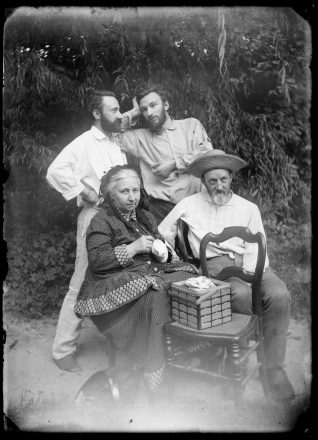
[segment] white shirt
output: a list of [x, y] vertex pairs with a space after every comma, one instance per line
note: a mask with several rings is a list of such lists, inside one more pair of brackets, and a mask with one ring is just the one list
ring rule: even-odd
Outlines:
[[[252, 233], [261, 232], [266, 237], [259, 210], [255, 204], [233, 193], [230, 200], [225, 204], [221, 206], [214, 205], [208, 192], [204, 186], [201, 192], [185, 198], [177, 204], [161, 223], [158, 228], [163, 237], [174, 246], [175, 238], [177, 234], [177, 220], [181, 217], [189, 226], [189, 233], [188, 237], [191, 248], [195, 257], [199, 258], [200, 241], [209, 232], [216, 234], [220, 234], [224, 228], [232, 226], [239, 226], [248, 227]], [[207, 258], [210, 258], [226, 254], [233, 258], [233, 252], [243, 256], [243, 268], [250, 272], [254, 272], [257, 258], [257, 243], [247, 243], [238, 238], [232, 238], [218, 245], [209, 242], [207, 249]], [[269, 265], [268, 257], [266, 253], [265, 268]]]
[[84, 185], [93, 188], [99, 195], [100, 181], [101, 177], [108, 172], [110, 168], [116, 165], [122, 165], [127, 163], [126, 157], [116, 142], [111, 138], [107, 136], [100, 130], [96, 127], [92, 125], [91, 129], [76, 138], [63, 149], [48, 168], [46, 177], [50, 185], [60, 192], [65, 199], [69, 200], [76, 197], [78, 206], [83, 205], [82, 198], [78, 195], [84, 190]]

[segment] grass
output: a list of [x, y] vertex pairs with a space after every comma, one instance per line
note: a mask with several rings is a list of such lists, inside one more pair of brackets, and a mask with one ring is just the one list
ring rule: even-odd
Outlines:
[[268, 249], [268, 253], [271, 267], [286, 284], [291, 294], [291, 316], [296, 319], [307, 318], [311, 313], [311, 233], [310, 226], [308, 225], [297, 226], [283, 234], [279, 234], [272, 232], [267, 233]]

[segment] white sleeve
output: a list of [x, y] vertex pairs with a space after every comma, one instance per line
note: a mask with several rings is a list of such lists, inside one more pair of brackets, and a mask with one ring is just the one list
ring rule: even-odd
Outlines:
[[175, 238], [177, 235], [177, 223], [178, 219], [184, 215], [184, 207], [185, 203], [183, 202], [187, 199], [183, 199], [183, 200], [179, 202], [161, 222], [158, 227], [159, 232], [164, 238], [171, 246], [175, 247]]
[[123, 151], [131, 154], [138, 158], [140, 157], [139, 150], [139, 140], [136, 134], [136, 130], [127, 130], [121, 134], [121, 143], [120, 145]]
[[83, 143], [74, 141], [66, 146], [60, 153], [48, 168], [46, 178], [50, 185], [63, 195], [66, 200], [70, 200], [80, 194], [83, 190], [84, 186], [80, 181], [77, 171], [78, 166], [86, 160], [87, 160]]

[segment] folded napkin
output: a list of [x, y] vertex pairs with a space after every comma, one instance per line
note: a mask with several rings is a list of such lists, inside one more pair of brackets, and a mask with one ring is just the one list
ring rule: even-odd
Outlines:
[[216, 285], [214, 284], [212, 280], [204, 276], [198, 276], [200, 277], [190, 278], [186, 279], [183, 284], [189, 287], [200, 289], [206, 289]]

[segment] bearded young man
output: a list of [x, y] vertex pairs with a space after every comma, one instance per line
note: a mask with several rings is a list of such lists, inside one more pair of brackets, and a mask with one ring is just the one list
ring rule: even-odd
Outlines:
[[[129, 121], [135, 120], [139, 105], [140, 114], [147, 128], [128, 130], [121, 135], [121, 146], [124, 151], [131, 153], [138, 158], [144, 187], [150, 199], [150, 210], [155, 216], [159, 222], [167, 215], [176, 204], [185, 197], [200, 191], [201, 187], [200, 179], [187, 173], [187, 167], [195, 159], [201, 156], [213, 148], [205, 130], [199, 121], [194, 118], [190, 118], [179, 120], [173, 120], [168, 113], [169, 105], [167, 92], [157, 86], [141, 85], [136, 93], [136, 100], [134, 100], [134, 115]], [[132, 122], [128, 128], [132, 128]]]
[[[100, 180], [112, 166], [127, 164], [126, 157], [114, 139], [113, 134], [120, 132], [123, 116], [120, 112], [119, 104], [113, 92], [102, 90], [94, 90], [88, 99], [88, 111], [93, 120], [92, 128], [76, 138], [63, 149], [48, 168], [46, 177], [50, 185], [58, 191], [67, 201], [77, 197], [77, 205], [81, 208], [77, 223], [77, 243], [75, 269], [69, 285], [69, 289], [64, 299], [60, 313], [55, 337], [52, 349], [53, 359], [59, 368], [71, 372], [77, 372], [81, 369], [75, 358], [76, 343], [80, 330], [81, 320], [74, 314], [74, 307], [78, 292], [84, 279], [85, 273], [87, 267], [86, 232], [91, 220], [100, 209], [99, 205], [100, 199], [99, 194]], [[128, 117], [134, 117], [134, 112], [130, 111]]]
[[[179, 217], [189, 225], [188, 239], [195, 258], [199, 258], [200, 241], [207, 233], [220, 234], [224, 228], [232, 226], [242, 226], [250, 229], [252, 233], [261, 232], [265, 237], [265, 233], [258, 207], [253, 203], [233, 193], [231, 189], [231, 184], [234, 172], [246, 166], [246, 162], [238, 157], [226, 154], [220, 150], [214, 150], [192, 162], [188, 168], [188, 173], [202, 179], [203, 186], [201, 192], [185, 198], [175, 206], [158, 227], [159, 231], [165, 239], [173, 245], [177, 234], [177, 221]], [[286, 401], [294, 398], [294, 391], [284, 370], [284, 366], [290, 311], [290, 295], [283, 281], [269, 268], [269, 260], [266, 254], [265, 267], [260, 288], [262, 300], [264, 331], [264, 344], [269, 385], [271, 394], [274, 399]], [[217, 273], [226, 267], [235, 265], [242, 267], [248, 272], [254, 273], [257, 259], [257, 246], [251, 243], [247, 243], [238, 238], [232, 238], [220, 244], [209, 243], [207, 249], [207, 258], [209, 273]], [[252, 314], [252, 298], [250, 285], [237, 278], [230, 278], [232, 296], [231, 300], [233, 312], [248, 314]]]

